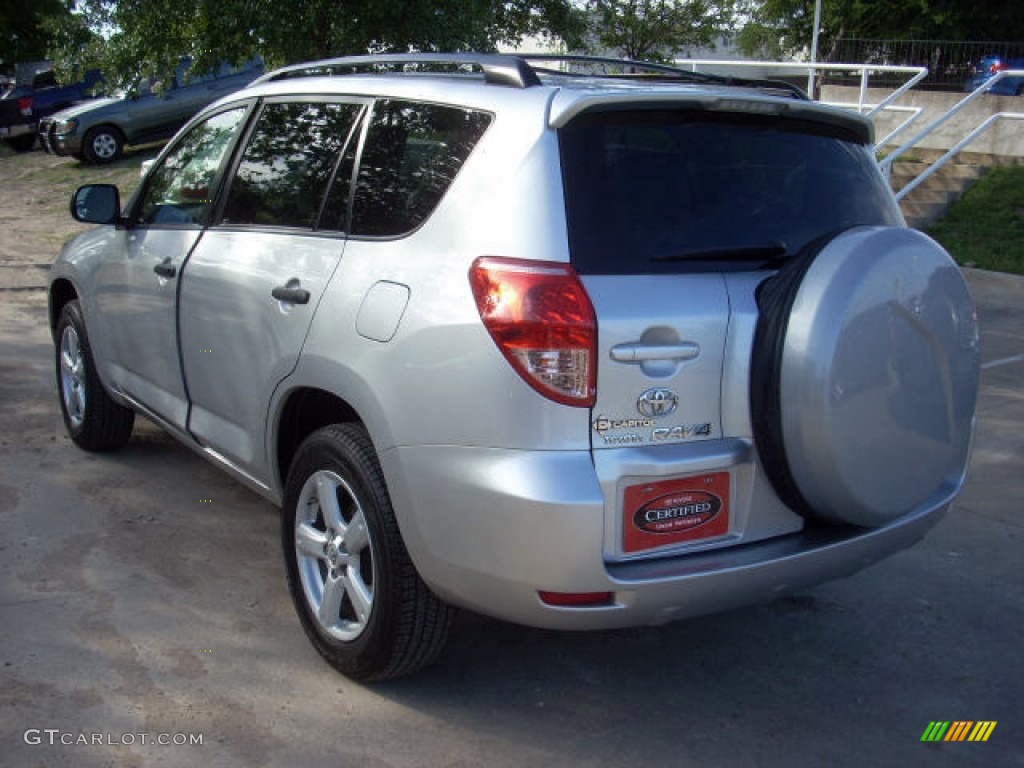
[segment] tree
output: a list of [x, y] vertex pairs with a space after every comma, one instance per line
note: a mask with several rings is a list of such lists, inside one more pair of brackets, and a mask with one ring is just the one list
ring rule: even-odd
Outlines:
[[518, 41], [525, 34], [549, 34], [575, 42], [581, 30], [580, 14], [568, 0], [296, 0], [180, 0], [158, 3], [147, 0], [79, 0], [79, 10], [90, 31], [102, 36], [82, 47], [66, 46], [59, 51], [64, 63], [73, 52], [88, 66], [99, 66], [110, 80], [123, 86], [144, 76], [168, 77], [182, 55], [192, 56], [198, 72], [211, 70], [221, 61], [241, 62], [259, 53], [270, 66], [334, 56], [397, 51], [494, 50], [498, 43]]
[[[822, 5], [820, 48], [824, 57], [840, 37], [884, 40], [923, 40], [998, 41], [1024, 39], [1024, 4], [996, 0], [888, 0], [883, 3], [876, 0], [825, 0]], [[750, 20], [739, 32], [738, 42], [743, 53], [763, 58], [775, 58], [809, 49], [813, 32], [814, 0], [740, 0], [740, 15]]]
[[0, 0], [0, 68], [9, 69], [17, 62], [42, 60], [46, 58], [51, 36], [44, 26], [44, 22], [48, 17], [69, 16], [70, 12], [67, 4], [62, 0]]
[[725, 7], [713, 4], [705, 0], [594, 0], [591, 4], [594, 37], [602, 47], [615, 51], [627, 58], [635, 60], [672, 60], [681, 48], [691, 45], [707, 45], [725, 28], [728, 15]]

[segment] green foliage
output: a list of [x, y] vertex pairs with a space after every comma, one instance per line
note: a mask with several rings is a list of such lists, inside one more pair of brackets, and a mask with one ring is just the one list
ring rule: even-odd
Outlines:
[[[987, 0], [886, 0], [823, 0], [819, 47], [825, 59], [835, 40], [842, 38], [857, 38], [895, 40], [952, 40], [975, 41], [1024, 39], [1024, 3]], [[813, 33], [815, 0], [737, 0], [738, 15], [749, 20], [738, 36], [739, 47], [745, 54], [767, 59], [809, 50]]]
[[963, 198], [951, 206], [942, 219], [929, 229], [928, 234], [942, 244], [959, 263], [990, 270], [1024, 274], [1024, 167], [994, 168], [966, 192]]
[[144, 77], [165, 78], [173, 71], [180, 56], [191, 56], [199, 73], [211, 70], [221, 61], [241, 62], [259, 53], [270, 66], [328, 57], [390, 51], [494, 50], [499, 43], [517, 42], [525, 34], [545, 34], [559, 37], [574, 45], [582, 33], [582, 17], [569, 0], [310, 0], [178, 0], [158, 3], [151, 0], [78, 0], [78, 10], [93, 38], [83, 43], [71, 24], [65, 24], [56, 52], [64, 65], [97, 66], [116, 84], [126, 86]]
[[706, 0], [591, 0], [593, 35], [601, 47], [612, 50], [629, 59], [638, 60], [672, 60], [677, 52], [689, 45], [707, 45], [728, 25], [729, 5], [716, 5]]
[[70, 17], [68, 5], [64, 0], [0, 0], [0, 70], [12, 71], [15, 63], [46, 59], [50, 36], [43, 23], [51, 17]]

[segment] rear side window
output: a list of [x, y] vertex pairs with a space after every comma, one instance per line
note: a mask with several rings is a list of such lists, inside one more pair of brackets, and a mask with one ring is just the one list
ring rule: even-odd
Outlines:
[[433, 212], [492, 119], [490, 114], [461, 108], [382, 99], [376, 103], [360, 162], [354, 199], [351, 232], [356, 235], [390, 237], [407, 234], [417, 227]]
[[857, 225], [899, 225], [899, 215], [868, 148], [838, 128], [774, 117], [668, 110], [605, 113], [583, 114], [560, 131], [571, 257], [576, 270], [585, 274], [636, 274], [685, 271], [689, 269], [744, 268], [793, 255], [821, 236]]
[[355, 104], [299, 102], [295, 103], [271, 103], [264, 106], [244, 153], [228, 194], [221, 222], [228, 224], [312, 228], [316, 226], [326, 190], [339, 165], [341, 150], [349, 139], [357, 120], [361, 107]]

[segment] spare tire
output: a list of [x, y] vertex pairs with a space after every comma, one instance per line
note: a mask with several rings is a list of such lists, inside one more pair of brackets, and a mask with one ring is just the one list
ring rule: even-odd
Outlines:
[[979, 375], [979, 338], [975, 311], [962, 273], [942, 247], [920, 232], [906, 228], [859, 227], [812, 244], [759, 287], [759, 317], [751, 363], [751, 403], [754, 438], [762, 465], [781, 499], [800, 514], [821, 520], [869, 527], [882, 526], [926, 504], [954, 496], [963, 482], [971, 441]]

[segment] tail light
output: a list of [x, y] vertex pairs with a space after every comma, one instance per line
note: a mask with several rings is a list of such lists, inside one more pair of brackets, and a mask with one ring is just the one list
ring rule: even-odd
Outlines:
[[996, 60], [990, 65], [989, 70], [990, 75], [994, 75], [1001, 71], [1007, 70], [1007, 66], [1002, 60]]
[[470, 270], [470, 283], [482, 321], [501, 352], [521, 377], [533, 388], [547, 398], [570, 406], [591, 407], [595, 402], [597, 338], [595, 315], [589, 297], [573, 268], [566, 264], [495, 257], [481, 257], [476, 260]]
[[18, 99], [18, 107], [22, 116], [28, 117], [32, 115], [33, 97], [23, 97]]

